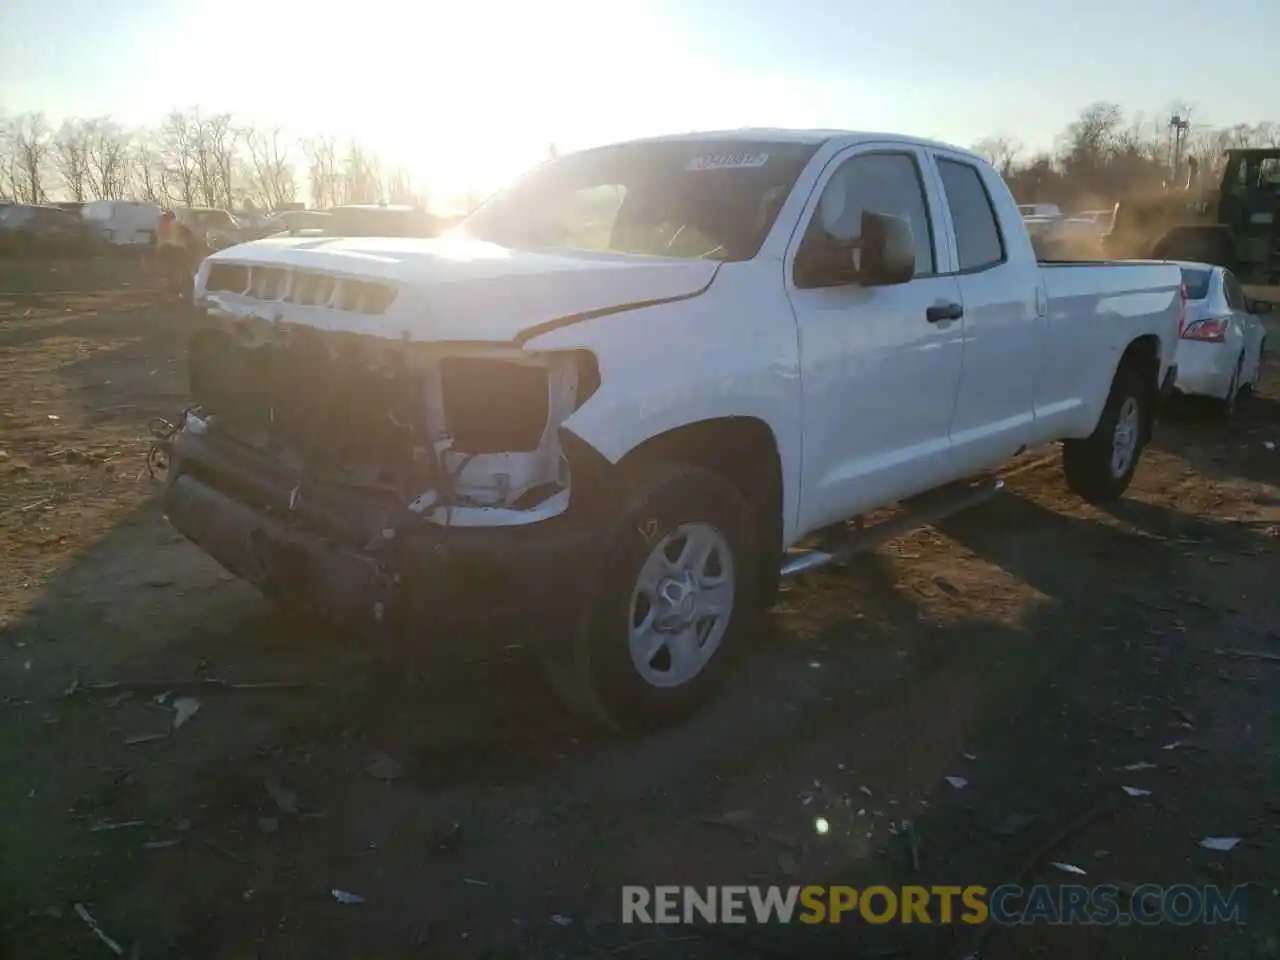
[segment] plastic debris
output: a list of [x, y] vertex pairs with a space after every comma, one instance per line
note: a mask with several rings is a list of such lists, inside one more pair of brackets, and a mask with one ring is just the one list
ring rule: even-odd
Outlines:
[[153, 742], [167, 738], [168, 733], [161, 733], [157, 734], [148, 734], [132, 736], [123, 741], [127, 746], [138, 745]]
[[124, 951], [122, 947], [105, 933], [97, 922], [82, 904], [76, 903], [73, 908], [76, 913], [89, 927], [92, 933], [114, 953], [118, 956], [124, 956]]
[[1132, 797], [1137, 797], [1150, 796], [1152, 791], [1130, 786], [1122, 786], [1122, 788], [1126, 794]]
[[141, 826], [145, 826], [145, 821], [139, 820], [130, 820], [117, 822], [105, 821], [100, 821], [90, 828], [90, 832], [103, 832], [135, 827]]
[[296, 814], [299, 810], [297, 793], [281, 785], [274, 777], [269, 777], [264, 780], [264, 787], [272, 800], [281, 812], [289, 814]]
[[1082, 876], [1087, 874], [1085, 870], [1073, 864], [1059, 861], [1051, 861], [1050, 865], [1064, 872]]
[[403, 768], [400, 763], [385, 754], [378, 753], [372, 757], [364, 769], [368, 775], [378, 780], [387, 781], [398, 779], [403, 773]]
[[1240, 838], [1236, 837], [1206, 837], [1198, 844], [1203, 848], [1216, 851], [1225, 852], [1233, 849], [1240, 843]]
[[334, 898], [339, 904], [348, 905], [357, 905], [365, 903], [365, 898], [357, 894], [335, 888], [332, 888], [331, 893]]
[[152, 850], [167, 849], [178, 845], [183, 842], [184, 837], [178, 837], [170, 839], [157, 841], [150, 841], [143, 844], [143, 849], [148, 850]]
[[974, 761], [977, 759], [976, 755], [968, 751], [963, 751], [962, 755], [964, 759], [970, 761]]
[[201, 701], [193, 697], [179, 697], [173, 704], [175, 715], [173, 723], [173, 729], [178, 729], [193, 717], [201, 707]]
[[1116, 769], [1124, 771], [1133, 772], [1151, 769], [1155, 769], [1157, 765], [1144, 761], [1140, 761]]
[[1275, 442], [1271, 441], [1263, 441], [1262, 444], [1264, 448], [1270, 451], [1274, 451], [1276, 448]]
[[571, 926], [574, 921], [570, 918], [559, 914], [555, 914], [550, 917], [550, 922], [558, 926], [565, 927]]
[[966, 778], [958, 776], [947, 776], [943, 779], [955, 789], [962, 789], [969, 785]]

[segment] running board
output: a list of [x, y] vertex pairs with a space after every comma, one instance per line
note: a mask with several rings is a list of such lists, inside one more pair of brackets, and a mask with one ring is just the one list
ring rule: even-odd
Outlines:
[[855, 555], [872, 551], [887, 542], [939, 521], [989, 500], [1002, 490], [1004, 483], [1000, 478], [980, 482], [951, 485], [903, 501], [905, 513], [869, 528], [851, 528], [843, 541], [826, 548], [788, 554], [782, 566], [781, 577], [788, 578], [846, 561]]

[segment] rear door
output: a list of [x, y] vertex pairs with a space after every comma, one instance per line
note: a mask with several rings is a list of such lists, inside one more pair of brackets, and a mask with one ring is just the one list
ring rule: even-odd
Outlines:
[[[931, 313], [930, 307], [958, 306], [959, 290], [955, 276], [939, 272], [939, 264], [947, 262], [936, 238], [936, 211], [942, 202], [924, 152], [910, 145], [858, 145], [839, 154], [825, 167], [789, 248], [785, 264], [787, 292], [798, 323], [804, 410], [801, 527], [809, 531], [933, 487], [953, 477], [947, 432], [960, 378], [963, 320], [948, 309]], [[826, 287], [799, 286], [795, 278], [795, 258], [807, 235], [823, 229], [819, 210], [825, 207], [840, 241], [859, 237], [864, 210], [903, 217], [910, 224], [916, 244], [916, 278], [904, 284], [868, 288], [852, 284]]]
[[985, 179], [996, 174], [963, 155], [934, 149], [937, 174], [946, 200], [945, 223], [955, 249], [954, 275], [958, 282], [964, 310], [963, 373], [949, 431], [957, 470], [967, 473], [1000, 463], [1033, 438], [1036, 382], [1046, 343], [1047, 308], [1040, 291], [1039, 266], [1028, 251], [1021, 252], [1006, 241], [993, 197], [999, 195]]

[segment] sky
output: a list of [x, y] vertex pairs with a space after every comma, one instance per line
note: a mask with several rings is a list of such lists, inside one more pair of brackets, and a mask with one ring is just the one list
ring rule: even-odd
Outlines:
[[1134, 113], [1163, 114], [1177, 101], [1193, 104], [1193, 122], [1216, 126], [1280, 119], [1280, 61], [1265, 38], [1280, 38], [1280, 4], [1251, 0], [1075, 0], [1071, 3], [1001, 0], [917, 0], [871, 4], [852, 0], [198, 0], [0, 0], [0, 113], [44, 112], [51, 118], [110, 115], [129, 126], [153, 123], [170, 110], [195, 106], [303, 135], [320, 132], [356, 137], [448, 193], [490, 189], [542, 159], [551, 141], [566, 149], [654, 133], [746, 126], [828, 127], [918, 134], [967, 145], [991, 133], [1006, 134], [1033, 149], [1046, 149], [1086, 103], [1107, 99]]

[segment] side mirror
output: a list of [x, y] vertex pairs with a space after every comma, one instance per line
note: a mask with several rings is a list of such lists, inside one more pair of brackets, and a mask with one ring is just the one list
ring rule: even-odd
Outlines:
[[804, 243], [797, 258], [796, 267], [796, 281], [799, 286], [811, 288], [855, 284], [867, 287], [894, 285], [911, 281], [915, 271], [914, 239], [910, 224], [905, 218], [864, 211], [861, 216], [860, 238], [852, 241], [841, 241], [832, 236], [826, 217], [822, 219], [823, 231]]
[[1272, 313], [1273, 309], [1273, 305], [1270, 301], [1258, 300], [1253, 300], [1248, 303], [1248, 312], [1255, 315], [1268, 315]]

